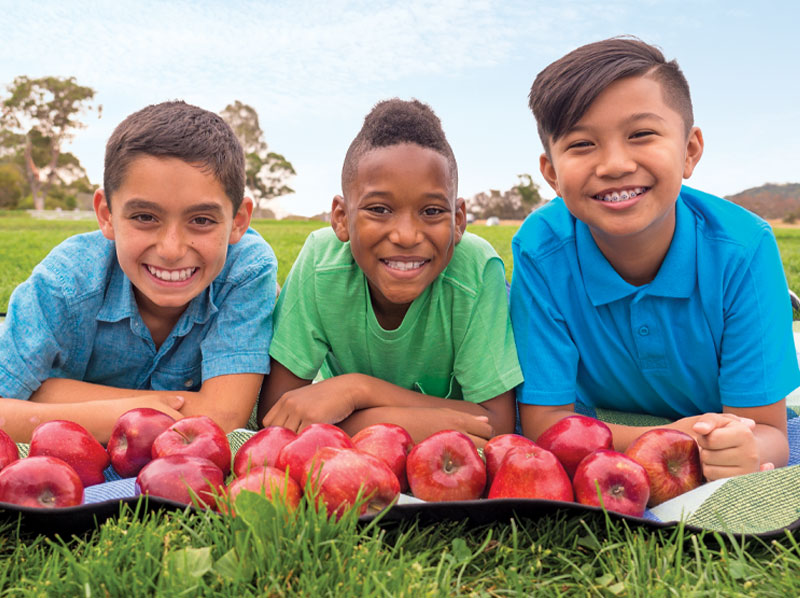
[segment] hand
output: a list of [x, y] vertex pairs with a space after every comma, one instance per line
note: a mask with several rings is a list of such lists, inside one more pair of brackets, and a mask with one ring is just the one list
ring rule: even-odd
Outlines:
[[754, 420], [737, 416], [729, 413], [708, 413], [698, 417], [692, 427], [692, 431], [699, 445], [703, 472], [707, 480], [712, 480], [775, 468], [772, 463], [761, 463], [758, 447], [754, 431], [756, 425]]
[[107, 405], [110, 410], [117, 413], [116, 419], [129, 410], [136, 408], [150, 408], [155, 409], [173, 417], [176, 421], [184, 417], [180, 410], [185, 405], [185, 399], [183, 396], [170, 393], [160, 393], [141, 397], [135, 397], [120, 399], [109, 399], [101, 401]]
[[341, 375], [295, 389], [284, 393], [266, 414], [261, 422], [264, 427], [275, 425], [282, 426], [298, 433], [307, 426], [314, 423], [324, 423], [335, 424], [340, 422], [352, 414], [355, 409], [352, 397], [353, 390], [352, 384], [348, 383], [350, 377], [346, 375]]
[[431, 410], [431, 420], [435, 428], [428, 435], [443, 430], [451, 429], [460, 431], [466, 434], [473, 442], [477, 447], [482, 448], [494, 434], [494, 430], [490, 424], [487, 416], [477, 416], [453, 409], [445, 408], [436, 408]]

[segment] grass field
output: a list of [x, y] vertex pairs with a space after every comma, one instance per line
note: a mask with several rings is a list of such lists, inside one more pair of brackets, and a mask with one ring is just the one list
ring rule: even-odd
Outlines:
[[[238, 517], [231, 519], [209, 513], [163, 512], [141, 515], [124, 508], [120, 516], [81, 536], [64, 538], [26, 535], [15, 524], [0, 524], [0, 598], [46, 596], [320, 596], [399, 596], [543, 596], [651, 597], [716, 596], [800, 596], [800, 547], [795, 536], [785, 535], [774, 541], [737, 541], [714, 534], [686, 535], [681, 527], [668, 532], [629, 527], [597, 515], [579, 516], [564, 513], [535, 520], [515, 519], [473, 529], [458, 523], [424, 527], [411, 524], [386, 529], [358, 525], [353, 516], [334, 522], [304, 507], [294, 517], [254, 495], [238, 505]], [[96, 228], [92, 222], [59, 222], [32, 220], [26, 215], [0, 215], [0, 311], [5, 311], [9, 295], [53, 245], [69, 235]], [[257, 221], [254, 225], [276, 249], [282, 283], [307, 234], [322, 223]], [[776, 230], [790, 286], [800, 289], [800, 230]], [[514, 227], [470, 227], [491, 242], [503, 256], [509, 277], [512, 269], [510, 247]]]

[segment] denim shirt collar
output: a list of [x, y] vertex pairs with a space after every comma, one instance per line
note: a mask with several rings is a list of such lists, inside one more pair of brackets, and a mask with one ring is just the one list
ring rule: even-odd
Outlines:
[[[132, 284], [116, 261], [114, 262], [102, 305], [96, 317], [97, 321], [112, 322], [118, 322], [125, 319], [131, 319], [131, 330], [139, 336], [146, 337], [146, 327], [141, 317], [135, 297]], [[219, 310], [214, 301], [214, 282], [191, 301], [173, 329], [169, 336], [182, 337], [189, 333], [195, 324], [203, 324]]]
[[576, 243], [578, 260], [587, 293], [591, 302], [595, 306], [611, 303], [641, 291], [646, 294], [665, 297], [682, 298], [689, 297], [695, 285], [696, 273], [696, 229], [694, 216], [679, 196], [676, 202], [676, 225], [670, 247], [654, 280], [647, 284], [638, 287], [627, 282], [617, 273], [602, 253], [595, 242], [587, 225], [576, 219]]

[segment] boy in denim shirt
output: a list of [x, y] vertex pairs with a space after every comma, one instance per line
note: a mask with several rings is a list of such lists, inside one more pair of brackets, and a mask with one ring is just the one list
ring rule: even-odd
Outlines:
[[113, 424], [122, 413], [136, 407], [152, 407], [177, 418], [205, 413], [228, 431], [246, 424], [269, 364], [268, 351], [272, 333], [271, 317], [276, 295], [276, 259], [270, 247], [249, 225], [254, 202], [244, 196], [244, 155], [233, 131], [219, 116], [183, 102], [168, 102], [147, 107], [129, 116], [117, 127], [106, 146], [104, 188], [95, 192], [94, 205], [100, 231], [74, 236], [56, 247], [12, 294], [7, 319], [0, 329], [0, 398], [1, 427], [17, 441], [28, 441], [36, 424], [62, 418], [80, 423], [102, 442], [107, 441]]

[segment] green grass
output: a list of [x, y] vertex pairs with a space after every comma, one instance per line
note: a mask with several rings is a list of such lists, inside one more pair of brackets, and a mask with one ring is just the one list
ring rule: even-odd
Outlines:
[[737, 541], [714, 534], [685, 535], [683, 527], [651, 532], [595, 515], [581, 517], [558, 514], [536, 519], [515, 519], [473, 529], [460, 522], [424, 527], [411, 523], [383, 528], [373, 525], [359, 525], [352, 514], [333, 522], [302, 503], [294, 515], [256, 495], [242, 493], [235, 518], [196, 512], [163, 512], [137, 515], [126, 506], [120, 515], [80, 538], [24, 536], [12, 525], [0, 526], [0, 596], [221, 596], [383, 596], [390, 597], [453, 596], [495, 597], [506, 596], [644, 596], [796, 596], [800, 594], [800, 547], [790, 534], [773, 541]]
[[[335, 523], [305, 507], [293, 518], [256, 496], [239, 506], [236, 519], [195, 512], [165, 512], [137, 515], [125, 506], [120, 515], [81, 537], [63, 538], [25, 535], [15, 524], [0, 524], [0, 597], [67, 596], [338, 596], [598, 596], [800, 596], [800, 548], [795, 537], [787, 535], [775, 541], [735, 542], [715, 534], [685, 535], [680, 527], [668, 532], [634, 528], [597, 516], [559, 515], [499, 522], [490, 526], [471, 528], [462, 523], [421, 527], [413, 523], [389, 528], [359, 526], [351, 515]], [[50, 248], [71, 234], [96, 229], [94, 222], [59, 222], [35, 220], [24, 214], [0, 214], [0, 311], [5, 311], [10, 293]], [[308, 233], [324, 223], [257, 221], [253, 225], [270, 243], [278, 256], [281, 284]], [[780, 228], [776, 232], [790, 286], [800, 290], [800, 231]], [[503, 257], [509, 279], [512, 271], [510, 244], [515, 228], [470, 226], [470, 230], [488, 239]]]

